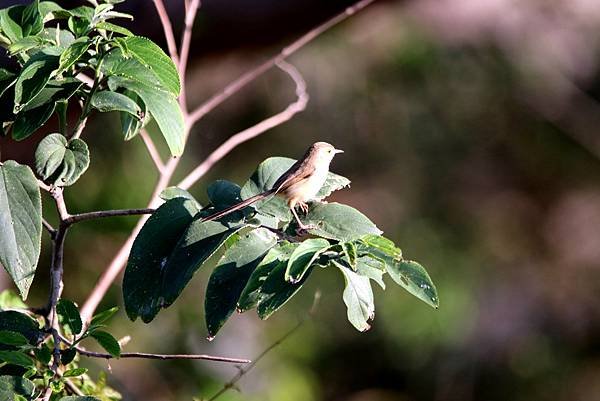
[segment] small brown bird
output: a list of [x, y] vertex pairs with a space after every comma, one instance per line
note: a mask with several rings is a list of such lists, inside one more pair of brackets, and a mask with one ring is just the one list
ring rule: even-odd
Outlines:
[[305, 230], [312, 227], [303, 224], [300, 220], [295, 210], [297, 205], [305, 212], [309, 211], [306, 202], [314, 199], [326, 180], [328, 175], [330, 163], [335, 155], [344, 152], [325, 142], [317, 142], [310, 146], [305, 155], [280, 176], [271, 189], [247, 199], [203, 219], [202, 221], [215, 220], [272, 195], [278, 195], [284, 197], [298, 224], [300, 229]]

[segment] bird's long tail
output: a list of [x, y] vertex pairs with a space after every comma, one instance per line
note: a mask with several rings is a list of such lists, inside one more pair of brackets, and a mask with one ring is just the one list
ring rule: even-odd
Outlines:
[[256, 202], [266, 198], [277, 192], [274, 190], [270, 190], [256, 195], [240, 202], [225, 209], [208, 216], [202, 219], [202, 221], [210, 221], [218, 219], [252, 204]]

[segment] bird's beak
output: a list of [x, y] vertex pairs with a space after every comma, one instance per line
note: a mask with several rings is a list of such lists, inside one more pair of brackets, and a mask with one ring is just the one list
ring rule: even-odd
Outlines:
[[334, 152], [336, 154], [340, 153], [344, 153], [344, 151], [340, 149], [335, 149]]

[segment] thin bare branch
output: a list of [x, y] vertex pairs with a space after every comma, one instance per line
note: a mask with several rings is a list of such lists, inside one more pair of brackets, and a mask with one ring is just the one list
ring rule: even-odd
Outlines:
[[42, 218], [42, 223], [44, 227], [48, 232], [50, 235], [51, 239], [55, 239], [57, 231], [52, 225], [48, 223], [46, 219]]
[[[159, 354], [135, 352], [131, 352], [129, 353], [121, 353], [120, 358], [138, 358], [147, 359], [170, 360], [177, 359], [200, 360], [205, 360], [230, 363], [243, 364], [250, 363], [252, 360], [225, 357], [202, 354]], [[106, 359], [112, 359], [115, 357], [106, 353], [101, 353], [89, 351], [80, 348], [76, 348], [78, 352], [82, 355], [90, 357]]]
[[164, 169], [164, 163], [152, 139], [149, 135], [146, 129], [142, 129], [140, 135], [141, 136], [150, 156], [160, 174]]
[[179, 64], [179, 60], [177, 48], [173, 30], [167, 11], [162, 0], [153, 0], [155, 7], [160, 19], [163, 28], [166, 41], [169, 53], [174, 63], [177, 65]]
[[277, 62], [277, 66], [291, 77], [294, 81], [296, 85], [296, 90], [297, 100], [289, 105], [285, 110], [264, 120], [259, 123], [236, 134], [231, 137], [210, 154], [207, 158], [180, 182], [177, 186], [184, 189], [188, 189], [196, 182], [219, 161], [236, 147], [241, 144], [289, 120], [298, 113], [304, 110], [309, 99], [306, 89], [306, 83], [298, 70], [288, 62], [282, 60]]
[[205, 115], [258, 77], [274, 66], [279, 62], [284, 60], [317, 37], [339, 23], [363, 9], [376, 0], [361, 0], [325, 22], [305, 34], [288, 46], [284, 48], [277, 54], [255, 68], [247, 72], [228, 85], [220, 92], [210, 98], [191, 113], [187, 122], [189, 126], [192, 126]]
[[95, 211], [72, 215], [63, 221], [65, 225], [69, 226], [76, 223], [88, 220], [111, 217], [123, 216], [142, 215], [150, 214], [154, 213], [155, 209], [151, 208], [145, 208], [143, 209], [125, 209], [115, 210]]
[[185, 114], [188, 112], [185, 86], [187, 66], [192, 35], [192, 30], [198, 8], [200, 7], [200, 0], [192, 0], [188, 3], [186, 3], [186, 14], [184, 30], [180, 49], [179, 72], [181, 83], [181, 91], [179, 101], [181, 107]]
[[292, 328], [262, 351], [251, 363], [244, 367], [240, 367], [238, 373], [232, 377], [230, 381], [224, 384], [222, 388], [207, 401], [213, 401], [229, 390], [235, 388], [236, 383], [246, 374], [256, 366], [260, 360], [261, 360], [273, 349], [280, 345], [302, 327], [304, 323], [312, 317], [316, 311], [321, 295], [320, 291], [317, 291], [314, 296], [313, 304], [308, 314], [304, 317]]

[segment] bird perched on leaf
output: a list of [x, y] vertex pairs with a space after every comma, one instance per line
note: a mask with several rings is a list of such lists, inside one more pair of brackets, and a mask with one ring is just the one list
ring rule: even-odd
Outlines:
[[344, 152], [325, 142], [316, 142], [310, 146], [302, 158], [294, 164], [276, 180], [272, 188], [218, 212], [204, 218], [203, 221], [215, 220], [241, 209], [261, 200], [273, 195], [279, 195], [285, 199], [301, 230], [313, 228], [302, 223], [295, 209], [297, 205], [306, 213], [308, 209], [307, 202], [315, 198], [328, 176], [330, 163], [335, 155]]

